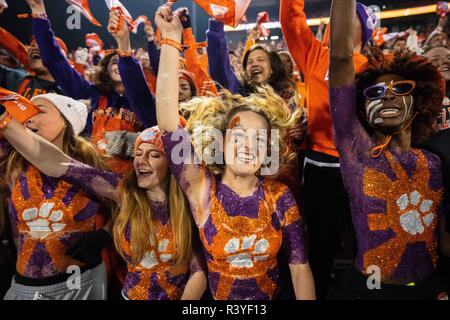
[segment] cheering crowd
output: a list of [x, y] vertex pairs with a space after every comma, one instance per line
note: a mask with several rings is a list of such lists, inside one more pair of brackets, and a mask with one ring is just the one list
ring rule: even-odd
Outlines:
[[[304, 0], [280, 0], [280, 20], [284, 42], [264, 44], [258, 27], [249, 31], [245, 45], [229, 48], [223, 20], [210, 18], [205, 43], [196, 42], [188, 10], [168, 3], [157, 8], [154, 24], [144, 21], [148, 48], [134, 48], [129, 35], [134, 26], [119, 6], [111, 8], [107, 29], [117, 44], [116, 49], [106, 50], [97, 34], [86, 35], [87, 47], [70, 52], [62, 39], [55, 36], [43, 0], [22, 0], [29, 4], [33, 38], [29, 45], [24, 45], [7, 30], [0, 28], [0, 239], [0, 293], [7, 300], [72, 300], [76, 299], [173, 300], [194, 300], [205, 299], [236, 300], [327, 299], [333, 266], [344, 233], [355, 243], [354, 262], [344, 275], [344, 299], [448, 300], [450, 243], [450, 104], [446, 81], [450, 81], [450, 52], [446, 28], [448, 7], [438, 3], [439, 22], [430, 34], [419, 33], [413, 28], [395, 34], [377, 27], [377, 16], [366, 6], [353, 0], [333, 0], [330, 23], [314, 34], [308, 26]], [[17, 117], [17, 107], [36, 111], [23, 119]], [[350, 221], [351, 230], [341, 229], [344, 220]], [[72, 283], [73, 269], [79, 277]]]

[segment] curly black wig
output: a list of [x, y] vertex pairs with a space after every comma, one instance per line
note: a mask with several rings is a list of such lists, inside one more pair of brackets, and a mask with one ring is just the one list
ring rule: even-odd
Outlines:
[[364, 89], [374, 84], [375, 80], [381, 76], [387, 74], [396, 74], [407, 80], [412, 80], [416, 82], [416, 86], [412, 94], [414, 98], [414, 111], [416, 115], [412, 124], [412, 144], [417, 145], [426, 141], [433, 131], [433, 124], [439, 115], [445, 92], [445, 82], [439, 70], [426, 58], [408, 50], [403, 50], [390, 54], [384, 54], [377, 48], [371, 48], [366, 54], [368, 61], [364, 69], [357, 75], [355, 80], [357, 96], [357, 105], [362, 112], [357, 112], [361, 122], [369, 133], [372, 134], [374, 129], [367, 123], [364, 110], [365, 100], [363, 93]]

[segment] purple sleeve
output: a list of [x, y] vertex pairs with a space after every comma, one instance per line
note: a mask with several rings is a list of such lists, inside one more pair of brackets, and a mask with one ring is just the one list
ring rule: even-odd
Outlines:
[[211, 78], [221, 86], [234, 93], [238, 92], [240, 84], [231, 66], [228, 52], [227, 41], [224, 29], [224, 24], [219, 21], [209, 19], [209, 29], [206, 34], [208, 47], [207, 51], [209, 63], [209, 71]]
[[54, 32], [52, 31], [49, 19], [33, 18], [33, 35], [35, 38], [44, 64], [48, 69], [58, 85], [61, 87], [65, 95], [69, 96], [77, 100], [82, 99], [90, 99], [95, 95], [99, 95], [95, 86], [91, 83], [85, 80], [68, 62], [55, 38]]
[[199, 249], [198, 252], [193, 252], [190, 264], [190, 274], [191, 276], [196, 273], [199, 272], [204, 272], [205, 274], [206, 268], [206, 267], [204, 263], [203, 262], [202, 256], [200, 254], [199, 255], [200, 251]]
[[160, 55], [160, 50], [157, 49], [155, 41], [149, 41], [148, 44], [148, 50], [151, 67], [155, 76], [157, 76], [159, 67]]
[[373, 146], [372, 141], [357, 117], [356, 98], [356, 90], [354, 85], [339, 88], [329, 87], [329, 95], [330, 107], [334, 129], [334, 140], [340, 156], [341, 166], [351, 166], [361, 162], [359, 157], [370, 157], [370, 151]]
[[282, 225], [282, 234], [283, 238], [282, 243], [282, 247], [286, 254], [289, 264], [304, 264], [308, 262], [306, 234], [306, 230], [303, 218], [300, 216], [298, 207], [290, 190], [287, 187], [286, 190], [277, 201], [276, 206], [276, 211], [279, 219]]
[[[178, 129], [172, 132], [166, 132], [162, 134], [162, 138], [166, 155], [169, 161], [169, 166], [172, 173], [189, 201], [192, 212], [195, 219], [196, 207], [191, 197], [191, 184], [193, 180], [198, 183], [204, 183], [208, 186], [212, 186], [212, 176], [209, 170], [204, 166], [196, 155], [192, 146], [189, 132], [179, 125]], [[206, 194], [204, 199], [208, 202], [210, 194]]]
[[131, 110], [136, 113], [139, 119], [146, 128], [152, 127], [157, 125], [156, 116], [156, 110], [155, 99], [149, 88], [139, 62], [133, 57], [120, 57], [118, 66], [124, 87], [125, 87], [126, 95], [130, 103]]
[[87, 193], [100, 199], [109, 199], [116, 200], [117, 190], [121, 177], [119, 174], [107, 171], [102, 171], [98, 169], [94, 168], [75, 160], [72, 160], [66, 173], [62, 176], [60, 178], [86, 191]]

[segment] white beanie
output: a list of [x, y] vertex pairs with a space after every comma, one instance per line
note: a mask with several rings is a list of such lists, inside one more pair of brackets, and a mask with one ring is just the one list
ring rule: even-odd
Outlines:
[[43, 99], [47, 100], [53, 104], [68, 121], [71, 125], [75, 135], [79, 135], [83, 130], [87, 122], [88, 108], [85, 104], [81, 102], [65, 96], [53, 93], [47, 93], [45, 94], [37, 95], [30, 100], [33, 102], [37, 99]]

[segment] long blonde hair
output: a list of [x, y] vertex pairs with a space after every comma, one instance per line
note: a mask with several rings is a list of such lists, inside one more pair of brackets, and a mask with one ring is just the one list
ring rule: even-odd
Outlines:
[[[148, 198], [144, 189], [138, 186], [136, 174], [133, 170], [123, 179], [121, 187], [121, 199], [113, 227], [114, 243], [120, 255], [126, 260], [126, 254], [123, 249], [122, 244], [122, 238], [129, 223], [130, 235], [131, 259], [133, 264], [138, 264], [143, 258], [151, 243], [158, 245], [155, 235], [157, 231], [153, 216], [153, 213]], [[184, 267], [189, 264], [192, 255], [193, 235], [193, 225], [189, 207], [183, 192], [172, 175], [170, 175], [169, 182], [169, 203], [169, 217], [174, 237], [175, 259], [175, 268]]]
[[[181, 109], [189, 112], [190, 116], [187, 122], [187, 130], [190, 132], [192, 141], [201, 141], [201, 153], [214, 142], [215, 137], [207, 133], [213, 129], [219, 130], [224, 134], [231, 120], [236, 113], [243, 111], [252, 111], [262, 116], [268, 122], [270, 129], [278, 129], [280, 134], [280, 164], [287, 165], [297, 156], [288, 142], [287, 135], [287, 129], [291, 127], [300, 119], [304, 112], [304, 108], [297, 108], [292, 112], [285, 101], [269, 86], [265, 85], [257, 88], [255, 93], [247, 97], [231, 93], [228, 89], [221, 92], [221, 98], [213, 97], [197, 97], [187, 102], [182, 104]], [[213, 163], [207, 165], [213, 174], [218, 175], [223, 173], [224, 167], [222, 164]]]

